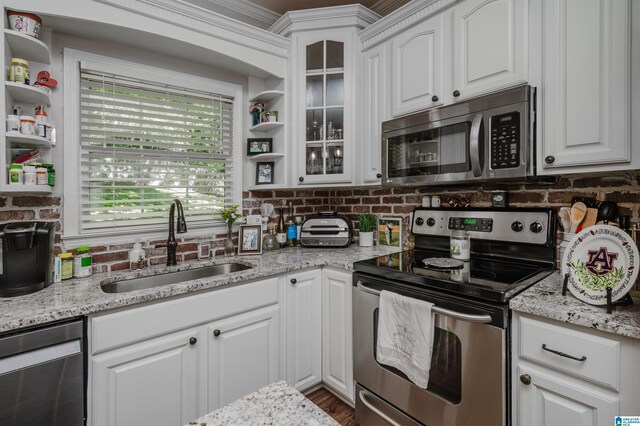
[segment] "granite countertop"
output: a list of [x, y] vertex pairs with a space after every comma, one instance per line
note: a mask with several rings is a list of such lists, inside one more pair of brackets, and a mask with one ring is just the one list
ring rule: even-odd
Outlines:
[[325, 426], [340, 425], [299, 392], [283, 381], [277, 381], [228, 405], [189, 423], [188, 426], [221, 426], [225, 425], [232, 426], [261, 426], [265, 425], [300, 426], [304, 425]]
[[[370, 247], [362, 247], [354, 244], [346, 248], [309, 248], [295, 247], [253, 256], [216, 257], [202, 261], [188, 261], [169, 267], [162, 265], [155, 266], [136, 272], [127, 271], [97, 274], [87, 278], [64, 281], [32, 294], [9, 298], [0, 298], [0, 333], [46, 323], [85, 315], [198, 291], [290, 272], [307, 268], [329, 266], [352, 270], [354, 262], [400, 251], [398, 248], [380, 246]], [[251, 265], [252, 269], [152, 288], [117, 294], [104, 293], [100, 287], [100, 282], [154, 275], [228, 262], [236, 262]]]
[[566, 296], [562, 296], [563, 275], [558, 271], [533, 286], [511, 300], [509, 306], [514, 311], [531, 314], [622, 336], [640, 339], [640, 299], [634, 298], [633, 305], [615, 307], [611, 314], [607, 314], [605, 307], [586, 304], [576, 298], [568, 291]]

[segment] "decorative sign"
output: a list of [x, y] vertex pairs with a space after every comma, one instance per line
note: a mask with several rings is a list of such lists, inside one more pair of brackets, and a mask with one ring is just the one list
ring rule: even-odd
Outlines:
[[638, 273], [639, 252], [637, 247], [629, 235], [623, 231], [615, 227], [607, 225], [599, 225], [590, 227], [575, 235], [569, 243], [562, 260], [562, 275], [569, 274], [568, 288], [576, 298], [593, 305], [606, 305], [606, 290], [608, 286], [612, 289], [612, 301], [614, 302], [625, 296], [635, 283]]

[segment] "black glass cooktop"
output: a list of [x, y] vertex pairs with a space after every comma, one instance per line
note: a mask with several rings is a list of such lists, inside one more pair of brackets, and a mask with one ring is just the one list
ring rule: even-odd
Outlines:
[[531, 285], [539, 281], [553, 272], [553, 266], [548, 264], [474, 256], [459, 269], [438, 269], [427, 267], [422, 260], [426, 258], [447, 256], [441, 252], [432, 252], [425, 250], [411, 250], [361, 261], [354, 264], [354, 270], [374, 275], [381, 279], [394, 280], [452, 294], [462, 294], [479, 299], [495, 301], [505, 303], [514, 296]]

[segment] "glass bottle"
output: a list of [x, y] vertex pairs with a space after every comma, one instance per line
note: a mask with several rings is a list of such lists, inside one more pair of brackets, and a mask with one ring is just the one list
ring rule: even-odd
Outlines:
[[281, 206], [280, 211], [280, 215], [276, 233], [276, 239], [280, 247], [280, 248], [284, 248], [286, 246], [287, 238], [287, 234], [285, 229], [283, 212], [283, 208]]
[[293, 207], [292, 202], [289, 202], [289, 215], [286, 223], [287, 241], [287, 247], [294, 247], [297, 234], [296, 224], [295, 224], [293, 214]]
[[227, 238], [224, 245], [224, 256], [233, 256], [235, 253], [235, 249], [232, 238], [232, 224], [233, 223], [229, 222], [227, 224], [228, 228], [227, 233]]
[[269, 229], [263, 240], [263, 251], [271, 251], [279, 249], [279, 246], [275, 236], [274, 233], [273, 229]]

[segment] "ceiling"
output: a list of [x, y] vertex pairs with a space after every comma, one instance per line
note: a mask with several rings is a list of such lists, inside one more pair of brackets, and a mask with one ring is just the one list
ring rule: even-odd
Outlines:
[[358, 2], [351, 0], [181, 0], [185, 3], [215, 12], [260, 28], [267, 29], [285, 13], [291, 11], [354, 4], [358, 3], [368, 8], [382, 16], [385, 16], [411, 1], [409, 0], [362, 0]]

